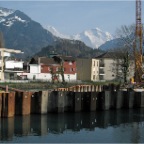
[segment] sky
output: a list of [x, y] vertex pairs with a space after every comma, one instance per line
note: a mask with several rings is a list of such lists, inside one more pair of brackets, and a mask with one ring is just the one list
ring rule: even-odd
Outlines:
[[[115, 34], [117, 29], [121, 27], [123, 25], [128, 25], [128, 26], [135, 23], [135, 0], [131, 1], [129, 0], [125, 1], [115, 0], [111, 1], [107, 0], [103, 1], [103, 0], [99, 1], [95, 0], [91, 1], [84, 0], [86, 1], [79, 0], [79, 1], [74, 0], [72, 1], [65, 0], [65, 1], [56, 0], [58, 1], [45, 1], [33, 1], [35, 0], [29, 1], [30, 0], [24, 1], [10, 1], [4, 0], [6, 1], [0, 1], [0, 7], [3, 7], [21, 11], [28, 15], [32, 20], [39, 22], [42, 26], [46, 27], [47, 26], [52, 26], [56, 28], [60, 33], [68, 35], [72, 35], [83, 32], [85, 30], [96, 28], [100, 28], [102, 31], [109, 32], [112, 34]], [[144, 13], [143, 6], [144, 8], [144, 1], [142, 1], [142, 14]], [[142, 15], [142, 21], [144, 20], [144, 16]]]

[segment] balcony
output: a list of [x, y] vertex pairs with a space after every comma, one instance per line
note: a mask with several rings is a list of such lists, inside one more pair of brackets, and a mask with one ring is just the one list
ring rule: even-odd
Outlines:
[[99, 66], [100, 67], [105, 67], [105, 64], [104, 63], [100, 63]]
[[100, 77], [99, 75], [99, 80], [104, 80], [104, 76], [102, 74]]
[[100, 69], [99, 71], [99, 75], [105, 75], [105, 73], [103, 69]]

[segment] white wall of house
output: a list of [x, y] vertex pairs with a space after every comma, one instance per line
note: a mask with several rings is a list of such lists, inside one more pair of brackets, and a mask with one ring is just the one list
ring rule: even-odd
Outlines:
[[30, 73], [33, 74], [37, 74], [41, 73], [41, 66], [36, 64], [32, 64], [31, 66], [30, 64]]
[[33, 80], [33, 79], [38, 80], [46, 80], [51, 81], [51, 76], [52, 78], [51, 74], [47, 73], [42, 73], [36, 74], [32, 73], [34, 74], [29, 73], [27, 76], [27, 78]]
[[4, 52], [4, 56], [10, 57], [11, 55], [12, 54], [8, 52]]
[[[51, 81], [52, 79], [52, 75], [49, 73], [38, 73], [40, 74], [32, 73], [17, 73], [17, 75], [22, 77], [26, 76], [28, 79], [33, 80], [33, 79], [38, 80], [42, 80]], [[77, 74], [64, 74], [65, 80], [65, 81], [69, 82], [72, 81], [76, 81], [77, 79]], [[59, 76], [59, 80], [62, 81], [62, 78], [60, 74]]]
[[20, 68], [23, 69], [23, 63], [25, 62], [21, 61], [19, 61], [9, 60], [5, 62], [5, 68], [8, 69]]
[[27, 79], [34, 80], [32, 79], [39, 80], [46, 80], [51, 81], [51, 74], [47, 73], [38, 73], [40, 74], [36, 73], [26, 73], [22, 72], [24, 73], [17, 73], [18, 76], [25, 77], [26, 75]]
[[[68, 82], [76, 81], [77, 79], [77, 74], [64, 74], [65, 81]], [[60, 74], [59, 76], [59, 80], [62, 81], [62, 78]]]

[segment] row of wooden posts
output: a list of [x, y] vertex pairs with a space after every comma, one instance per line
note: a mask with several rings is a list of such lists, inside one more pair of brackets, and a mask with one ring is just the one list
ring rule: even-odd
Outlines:
[[25, 91], [23, 92], [4, 92], [0, 93], [0, 117], [12, 117], [16, 115], [20, 115], [39, 114], [46, 114], [50, 112], [62, 113], [67, 112], [72, 112], [91, 111], [104, 110], [115, 109], [144, 107], [144, 92], [124, 91], [115, 91], [105, 90], [96, 92], [86, 92], [64, 91], [54, 91], [46, 90], [48, 91], [30, 92]]
[[57, 88], [53, 90], [56, 91], [67, 91], [82, 92], [100, 92], [106, 90], [110, 90], [114, 91], [115, 90], [119, 90], [120, 89], [120, 85], [117, 85], [112, 84], [108, 85], [79, 85], [73, 86], [66, 88]]

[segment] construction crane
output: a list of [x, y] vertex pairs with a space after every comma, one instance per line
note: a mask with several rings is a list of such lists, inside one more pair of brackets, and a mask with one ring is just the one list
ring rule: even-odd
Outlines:
[[135, 74], [134, 79], [136, 83], [137, 81], [137, 83], [142, 81], [142, 77], [143, 73], [142, 65], [143, 49], [143, 37], [142, 30], [141, 15], [141, 0], [136, 0], [136, 22], [135, 37], [134, 50], [135, 66]]

